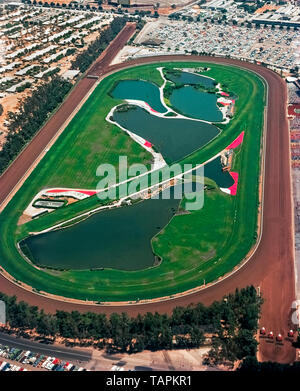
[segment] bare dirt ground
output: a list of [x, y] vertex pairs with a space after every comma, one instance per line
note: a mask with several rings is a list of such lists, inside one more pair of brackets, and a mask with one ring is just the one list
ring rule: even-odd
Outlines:
[[110, 355], [102, 351], [94, 350], [91, 361], [85, 365], [85, 368], [95, 371], [110, 371], [114, 365], [117, 365], [123, 367], [125, 371], [130, 370], [145, 370], [149, 369], [165, 371], [176, 371], [180, 370], [185, 371], [212, 371], [221, 370], [223, 368], [209, 367], [202, 364], [204, 356], [210, 348], [203, 348], [199, 349], [158, 351], [157, 352], [145, 351], [131, 355], [122, 353]]
[[3, 112], [1, 116], [0, 117], [0, 132], [2, 132], [0, 136], [0, 148], [1, 150], [4, 143], [5, 143], [5, 139], [8, 132], [7, 128], [4, 123], [5, 119], [6, 121], [7, 113], [10, 111], [14, 112], [18, 106], [19, 100], [26, 96], [26, 92], [24, 93], [25, 92], [21, 93], [20, 93], [12, 95], [8, 95], [1, 99], [0, 102], [3, 108]]
[[[100, 312], [107, 313], [127, 311], [132, 316], [149, 311], [165, 313], [170, 313], [175, 306], [185, 306], [191, 303], [201, 302], [207, 304], [220, 299], [226, 294], [250, 284], [259, 287], [264, 299], [260, 324], [268, 330], [272, 330], [275, 335], [280, 332], [285, 337], [291, 326], [291, 305], [295, 297], [293, 246], [291, 227], [292, 221], [289, 151], [289, 137], [286, 116], [286, 87], [280, 76], [263, 67], [234, 60], [208, 57], [186, 56], [158, 56], [150, 58], [141, 58], [126, 63], [109, 66], [115, 55], [126, 42], [125, 38], [131, 35], [130, 27], [126, 27], [103, 57], [94, 64], [89, 73], [102, 75], [121, 68], [151, 62], [184, 60], [207, 61], [240, 66], [258, 73], [267, 81], [269, 88], [264, 198], [263, 231], [260, 243], [252, 259], [242, 268], [234, 274], [217, 284], [202, 291], [172, 300], [155, 303], [120, 306], [97, 306], [69, 303], [36, 295], [17, 286], [3, 276], [0, 277], [0, 290], [53, 313], [56, 309]], [[0, 203], [4, 200], [62, 124], [93, 85], [96, 80], [84, 78], [79, 82], [66, 101], [40, 132], [0, 178]], [[282, 346], [262, 340], [259, 349], [259, 358], [263, 361], [292, 362], [295, 358], [295, 349], [285, 340]]]

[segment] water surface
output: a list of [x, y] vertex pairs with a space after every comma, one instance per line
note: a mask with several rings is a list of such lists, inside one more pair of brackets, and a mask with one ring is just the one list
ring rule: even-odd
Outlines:
[[215, 86], [215, 82], [213, 79], [192, 73], [191, 72], [179, 71], [180, 73], [173, 74], [173, 73], [166, 72], [166, 78], [172, 81], [177, 84], [197, 84], [207, 88], [212, 88]]
[[202, 147], [219, 134], [220, 130], [215, 126], [211, 124], [203, 122], [170, 117], [164, 118], [158, 117], [137, 106], [130, 106], [129, 110], [120, 112], [115, 111], [113, 117], [114, 120], [123, 127], [151, 142], [155, 147], [163, 156], [169, 164], [182, 159]]
[[215, 181], [218, 186], [224, 188], [228, 188], [234, 184], [234, 181], [228, 171], [223, 171], [222, 168], [221, 159], [222, 158], [218, 157], [217, 158], [208, 163], [204, 166], [204, 176], [211, 179]]
[[217, 98], [216, 94], [204, 92], [197, 89], [191, 86], [185, 86], [180, 88], [174, 89], [170, 97], [170, 101], [172, 106], [186, 116], [203, 120], [211, 122], [220, 122], [224, 119], [222, 113], [217, 105]]
[[162, 105], [160, 98], [160, 91], [158, 87], [153, 83], [145, 81], [139, 80], [124, 80], [117, 83], [117, 84], [112, 91], [111, 94], [114, 98], [121, 99], [129, 99], [140, 100], [144, 101], [150, 105], [153, 109], [161, 113], [166, 112], [166, 108]]
[[170, 199], [149, 199], [132, 205], [100, 212], [68, 228], [52, 231], [27, 238], [21, 244], [27, 254], [36, 264], [55, 268], [75, 269], [108, 268], [127, 270], [138, 270], [154, 265], [155, 256], [152, 251], [151, 240], [170, 220], [177, 210], [181, 199], [174, 199], [173, 194], [174, 189], [172, 187]]

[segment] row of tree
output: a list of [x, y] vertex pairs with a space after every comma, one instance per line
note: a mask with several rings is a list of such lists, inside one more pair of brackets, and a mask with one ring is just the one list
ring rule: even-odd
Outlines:
[[110, 352], [137, 352], [146, 349], [155, 350], [181, 348], [195, 348], [203, 345], [206, 337], [212, 337], [213, 346], [208, 359], [209, 363], [218, 363], [226, 361], [234, 361], [249, 355], [255, 355], [257, 345], [254, 335], [256, 333], [262, 299], [258, 297], [254, 287], [248, 287], [227, 296], [219, 302], [215, 302], [208, 307], [200, 304], [174, 308], [171, 315], [155, 313], [147, 313], [134, 318], [125, 313], [120, 314], [114, 313], [109, 317], [104, 314], [57, 311], [53, 314], [47, 314], [42, 310], [23, 302], [17, 302], [16, 297], [10, 297], [0, 293], [0, 299], [5, 301], [7, 310], [7, 321], [10, 327], [22, 331], [31, 329], [43, 337], [61, 337], [72, 340], [89, 341], [88, 344], [100, 347], [105, 347]]
[[76, 59], [72, 63], [72, 69], [78, 69], [82, 72], [86, 71], [89, 67], [96, 59], [105, 49], [109, 44], [117, 35], [122, 29], [125, 26], [127, 19], [126, 17], [116, 17], [113, 21], [108, 28], [102, 31], [97, 39], [90, 44], [86, 50], [77, 55]]
[[0, 174], [5, 170], [10, 163], [37, 132], [43, 124], [51, 112], [58, 107], [70, 89], [72, 84], [60, 77], [55, 76], [49, 82], [40, 86], [35, 90], [33, 92], [31, 96], [26, 97], [19, 108], [17, 112], [8, 112], [7, 116], [9, 123], [8, 127], [9, 131], [3, 148], [0, 152]]

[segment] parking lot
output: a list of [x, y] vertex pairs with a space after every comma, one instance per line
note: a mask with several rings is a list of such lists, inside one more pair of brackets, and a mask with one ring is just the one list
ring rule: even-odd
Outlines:
[[135, 42], [138, 46], [134, 48], [137, 53], [131, 57], [143, 55], [150, 53], [154, 54], [189, 53], [193, 52], [247, 59], [247, 60], [264, 62], [279, 69], [289, 69], [294, 67], [299, 64], [298, 49], [299, 49], [298, 32], [293, 30], [282, 29], [260, 28], [211, 23], [211, 21], [177, 21], [165, 20], [161, 22], [150, 22], [145, 28], [145, 33], [143, 32], [136, 38]]
[[0, 345], [0, 371], [24, 371], [33, 370], [56, 371], [86, 371], [87, 369], [77, 364], [77, 366], [71, 362], [59, 359], [59, 358], [38, 353], [34, 353], [29, 350], [26, 351], [18, 348], [9, 347], [9, 346]]

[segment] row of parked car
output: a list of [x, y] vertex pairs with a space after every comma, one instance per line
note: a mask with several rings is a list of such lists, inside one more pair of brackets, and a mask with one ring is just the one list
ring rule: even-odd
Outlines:
[[[19, 366], [10, 364], [4, 361], [1, 361], [1, 357], [16, 361], [21, 364], [33, 365], [31, 367], [42, 368], [54, 371], [86, 371], [86, 369], [78, 366], [66, 361], [61, 360], [55, 357], [52, 357], [41, 354], [23, 350], [6, 346], [0, 345], [0, 371], [18, 371], [27, 370]], [[13, 369], [11, 368], [16, 367]]]
[[11, 364], [5, 361], [1, 361], [0, 359], [0, 371], [27, 371], [27, 369], [20, 366]]

